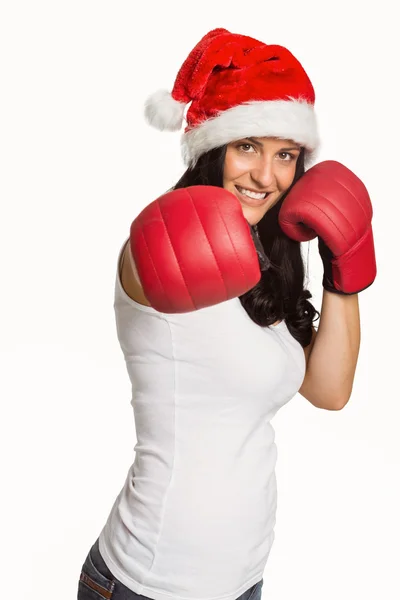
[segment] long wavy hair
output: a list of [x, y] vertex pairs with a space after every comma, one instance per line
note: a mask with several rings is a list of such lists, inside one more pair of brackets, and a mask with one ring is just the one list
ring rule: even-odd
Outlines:
[[[290, 334], [304, 347], [310, 344], [312, 336], [312, 323], [321, 316], [309, 300], [313, 295], [304, 287], [305, 271], [300, 242], [293, 240], [285, 235], [279, 225], [278, 216], [280, 208], [287, 194], [304, 173], [304, 150], [302, 150], [297, 160], [294, 179], [290, 187], [276, 204], [266, 213], [257, 226], [260, 241], [271, 264], [267, 270], [263, 271], [260, 281], [251, 289], [240, 297], [241, 303], [251, 319], [260, 326], [267, 327], [280, 320], [285, 320]], [[196, 185], [211, 185], [223, 187], [223, 173], [227, 146], [225, 145], [203, 154], [193, 168], [188, 168], [172, 189], [176, 189]]]

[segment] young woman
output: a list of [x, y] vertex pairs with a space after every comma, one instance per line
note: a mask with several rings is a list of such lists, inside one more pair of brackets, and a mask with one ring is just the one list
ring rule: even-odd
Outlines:
[[[288, 50], [219, 29], [209, 32], [191, 52], [179, 71], [171, 96], [159, 92], [147, 103], [146, 116], [155, 127], [179, 129], [186, 104], [192, 103], [186, 115], [187, 126], [182, 141], [188, 169], [174, 188], [147, 206], [132, 222], [129, 238], [119, 252], [115, 292], [117, 332], [130, 377], [137, 438], [135, 459], [102, 531], [86, 557], [80, 576], [78, 599], [101, 598], [132, 600], [139, 596], [159, 600], [260, 600], [263, 582], [262, 575], [273, 543], [277, 496], [275, 470], [277, 453], [271, 420], [278, 410], [299, 392], [315, 406], [329, 410], [340, 410], [350, 398], [361, 338], [357, 294], [373, 282], [376, 272], [371, 222], [372, 208], [364, 184], [341, 163], [326, 161], [306, 170], [318, 145], [313, 88], [302, 66]], [[312, 325], [319, 314], [310, 302], [311, 295], [304, 287], [304, 269], [299, 242], [317, 237], [324, 267], [323, 296], [318, 332]]]

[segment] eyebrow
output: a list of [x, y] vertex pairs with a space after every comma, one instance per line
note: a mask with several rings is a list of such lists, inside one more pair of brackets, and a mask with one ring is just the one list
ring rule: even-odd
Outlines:
[[[292, 150], [296, 150], [300, 151], [300, 147], [298, 146], [292, 146], [294, 147], [289, 147], [281, 148], [280, 150], [281, 152], [285, 151], [286, 152]], [[249, 140], [256, 145], [260, 147], [263, 147], [263, 144], [254, 138], [252, 137], [246, 137], [248, 138], [243, 138]]]

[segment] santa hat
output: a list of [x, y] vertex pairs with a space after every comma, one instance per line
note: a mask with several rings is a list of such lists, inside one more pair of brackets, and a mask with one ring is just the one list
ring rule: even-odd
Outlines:
[[315, 96], [312, 84], [301, 64], [286, 48], [276, 45], [267, 45], [250, 37], [232, 33], [220, 27], [207, 33], [193, 49], [179, 70], [171, 94], [166, 90], [160, 90], [148, 98], [145, 108], [145, 115], [149, 123], [160, 130], [177, 131], [182, 125], [186, 106], [190, 103], [186, 116], [187, 125], [182, 136], [182, 151], [184, 162], [189, 166], [193, 166], [202, 154], [212, 149], [245, 137], [273, 137], [292, 140], [305, 148], [306, 165], [313, 161], [319, 142], [314, 108]]

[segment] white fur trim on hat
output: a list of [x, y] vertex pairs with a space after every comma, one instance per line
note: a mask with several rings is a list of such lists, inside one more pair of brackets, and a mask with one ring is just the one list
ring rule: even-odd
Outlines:
[[313, 106], [305, 101], [292, 98], [288, 100], [266, 101], [255, 101], [233, 107], [222, 112], [218, 115], [203, 122], [198, 126], [184, 133], [182, 137], [182, 156], [186, 165], [192, 167], [203, 153], [236, 140], [246, 137], [275, 137], [283, 139], [290, 139], [306, 148], [306, 164], [313, 161], [319, 142], [316, 119]]

